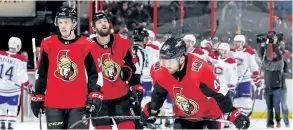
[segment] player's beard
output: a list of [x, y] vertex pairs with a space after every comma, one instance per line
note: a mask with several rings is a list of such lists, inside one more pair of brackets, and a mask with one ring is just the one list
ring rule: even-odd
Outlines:
[[96, 33], [102, 37], [106, 37], [107, 36], [111, 33], [111, 29], [109, 27], [108, 29], [104, 31], [104, 29], [103, 29], [98, 30], [98, 28]]

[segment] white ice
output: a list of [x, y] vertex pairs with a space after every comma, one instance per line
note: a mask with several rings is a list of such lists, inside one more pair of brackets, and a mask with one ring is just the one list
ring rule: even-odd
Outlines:
[[[17, 122], [15, 126], [15, 130], [40, 130], [39, 123], [40, 122], [22, 122], [24, 123]], [[266, 120], [264, 119], [252, 119], [251, 122], [250, 129], [265, 129], [266, 127]], [[46, 126], [45, 122], [42, 122], [42, 130], [46, 130]], [[291, 129], [293, 128], [292, 125], [293, 127], [292, 119], [290, 119], [290, 128], [287, 129]], [[282, 124], [281, 125], [281, 129], [285, 129], [285, 124], [284, 126], [283, 120], [281, 120]], [[92, 127], [91, 129], [93, 129]], [[115, 127], [114, 128], [115, 130]]]

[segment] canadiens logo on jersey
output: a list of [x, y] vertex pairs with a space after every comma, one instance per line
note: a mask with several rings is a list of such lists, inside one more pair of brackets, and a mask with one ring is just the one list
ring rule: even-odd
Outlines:
[[183, 88], [175, 87], [173, 89], [175, 100], [175, 105], [182, 110], [185, 114], [189, 116], [192, 115], [198, 111], [198, 107], [199, 107], [197, 103], [196, 102], [192, 100], [187, 98], [181, 94], [181, 92]]
[[235, 58], [237, 65], [238, 66], [242, 65], [243, 63], [243, 59], [239, 58]]
[[77, 65], [73, 62], [72, 61], [68, 56], [69, 50], [61, 50], [58, 52], [57, 59], [57, 69], [54, 74], [56, 77], [64, 81], [68, 81], [66, 82], [73, 81], [77, 76], [78, 70]]
[[102, 69], [103, 77], [109, 80], [110, 81], [116, 81], [118, 78], [120, 74], [121, 69], [119, 65], [110, 58], [110, 53], [106, 53], [102, 55], [100, 60], [102, 64]]

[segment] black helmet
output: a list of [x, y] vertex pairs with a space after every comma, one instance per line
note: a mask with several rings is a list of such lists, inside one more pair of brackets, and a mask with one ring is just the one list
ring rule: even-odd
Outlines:
[[94, 27], [96, 21], [103, 18], [106, 18], [108, 21], [109, 23], [109, 18], [107, 14], [103, 11], [99, 11], [93, 15], [92, 18], [92, 27]]
[[176, 38], [172, 37], [168, 39], [167, 39], [163, 45], [162, 46], [159, 53], [160, 53], [160, 58], [163, 59], [172, 59], [180, 57], [185, 55], [186, 53], [186, 45], [184, 41], [180, 38]]
[[57, 19], [60, 18], [70, 18], [75, 21], [77, 21], [77, 13], [75, 9], [74, 8], [66, 7], [65, 8], [61, 8], [57, 13], [55, 19], [55, 24], [54, 22], [55, 26], [59, 25], [57, 23]]
[[135, 28], [133, 31], [133, 35], [132, 35], [134, 42], [143, 42], [144, 40], [144, 38], [149, 36], [149, 34], [146, 28], [140, 27], [142, 28]]

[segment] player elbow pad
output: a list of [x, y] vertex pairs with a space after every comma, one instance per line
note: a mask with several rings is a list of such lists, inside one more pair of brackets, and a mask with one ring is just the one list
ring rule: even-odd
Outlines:
[[132, 70], [129, 66], [123, 65], [125, 66], [122, 66], [120, 74], [120, 76], [123, 81], [129, 81], [132, 75]]

